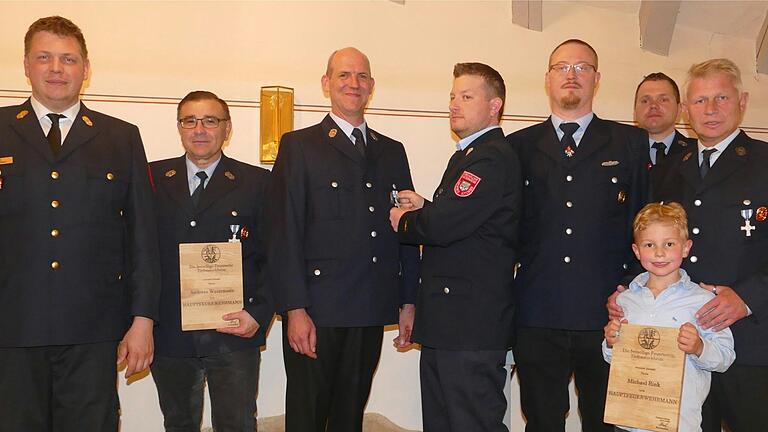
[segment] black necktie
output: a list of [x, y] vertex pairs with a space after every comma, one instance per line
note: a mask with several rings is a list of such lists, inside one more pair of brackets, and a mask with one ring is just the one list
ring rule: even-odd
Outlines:
[[356, 148], [363, 158], [365, 158], [365, 143], [362, 132], [359, 128], [353, 128], [352, 135], [355, 139], [355, 143], [354, 143]]
[[61, 148], [61, 132], [59, 122], [60, 119], [66, 116], [59, 114], [50, 113], [46, 116], [51, 120], [52, 124], [47, 137], [50, 147], [54, 155], [58, 154]]
[[578, 123], [574, 123], [560, 123], [559, 128], [565, 133], [561, 141], [565, 155], [568, 157], [572, 157], [577, 147], [574, 139], [573, 135], [579, 127]]
[[664, 159], [666, 155], [665, 150], [666, 152], [666, 145], [662, 142], [655, 142], [652, 146], [652, 148], [656, 149], [656, 154], [655, 163], [657, 164], [663, 160], [665, 160]]
[[207, 175], [204, 171], [200, 171], [195, 174], [200, 180], [200, 183], [193, 192], [191, 196], [192, 201], [194, 206], [197, 207], [205, 184], [205, 180], [209, 177]]
[[711, 163], [710, 161], [711, 155], [718, 149], [708, 149], [702, 151], [702, 155], [703, 159], [700, 168], [700, 175], [703, 180], [711, 167]]

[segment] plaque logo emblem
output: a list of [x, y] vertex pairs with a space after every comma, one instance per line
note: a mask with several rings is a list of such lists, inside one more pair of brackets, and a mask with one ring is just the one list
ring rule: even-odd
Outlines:
[[201, 249], [201, 256], [204, 261], [208, 263], [214, 263], [218, 261], [221, 257], [221, 251], [217, 246], [213, 245], [207, 245]]
[[660, 341], [660, 333], [656, 329], [652, 328], [643, 328], [638, 335], [638, 342], [641, 347], [645, 349], [650, 350], [655, 349], [659, 345]]

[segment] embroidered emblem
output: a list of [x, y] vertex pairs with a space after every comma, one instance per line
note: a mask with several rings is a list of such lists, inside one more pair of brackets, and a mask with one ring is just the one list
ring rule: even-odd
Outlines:
[[768, 208], [766, 207], [760, 207], [756, 209], [755, 217], [756, 221], [762, 222], [766, 220], [768, 217]]
[[29, 111], [27, 110], [22, 110], [16, 115], [16, 119], [22, 119], [28, 115], [29, 113]]
[[682, 140], [678, 140], [677, 143], [682, 147], [687, 147], [688, 145], [688, 143], [686, 141]]
[[465, 155], [467, 156], [475, 149], [472, 147], [470, 147], [467, 151]]
[[378, 140], [378, 138], [377, 134], [376, 134], [372, 131], [370, 131], [370, 135], [372, 139], [377, 140]]
[[245, 239], [248, 237], [249, 233], [247, 227], [243, 226], [240, 231], [240, 237], [241, 239]]
[[571, 147], [570, 145], [566, 147], [564, 151], [566, 156], [570, 158], [571, 157], [573, 156], [575, 152]]
[[170, 178], [176, 175], [176, 171], [172, 169], [168, 171], [164, 173], [164, 175], [169, 178]]
[[338, 133], [337, 129], [334, 128], [329, 131], [328, 135], [330, 138], [334, 138], [337, 134]]
[[692, 156], [693, 152], [691, 152], [687, 153], [683, 158], [682, 161], [684, 162], [686, 161]]
[[618, 193], [617, 200], [619, 204], [621, 204], [625, 202], [626, 198], [626, 193], [624, 190], [620, 190]]
[[742, 146], [739, 146], [735, 148], [735, 151], [738, 156], [744, 156], [748, 153], [747, 152], [746, 148]]
[[87, 126], [92, 127], [93, 125], [93, 123], [89, 117], [85, 115], [84, 115], [81, 117], [83, 121]]
[[229, 171], [225, 171], [224, 175], [230, 180], [232, 181], [236, 179], [235, 178], [234, 174]]
[[454, 193], [459, 197], [467, 197], [471, 195], [475, 190], [477, 186], [482, 179], [468, 171], [464, 171], [459, 178], [456, 183], [454, 187]]

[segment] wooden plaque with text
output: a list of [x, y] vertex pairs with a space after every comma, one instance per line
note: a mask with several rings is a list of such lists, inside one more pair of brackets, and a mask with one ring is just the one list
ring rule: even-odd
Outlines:
[[217, 243], [187, 243], [179, 245], [181, 318], [182, 331], [235, 327], [239, 325], [239, 320], [226, 321], [221, 318], [223, 315], [243, 309], [243, 293], [242, 250], [240, 242], [221, 242]]
[[613, 348], [604, 419], [606, 423], [655, 431], [678, 431], [678, 426], [685, 359], [685, 353], [678, 348], [677, 341], [679, 329], [675, 328], [622, 324], [620, 340]]

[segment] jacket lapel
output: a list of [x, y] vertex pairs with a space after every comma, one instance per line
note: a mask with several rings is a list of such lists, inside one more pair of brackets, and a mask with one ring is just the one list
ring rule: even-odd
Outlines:
[[31, 104], [28, 98], [25, 103], [20, 106], [16, 118], [11, 124], [12, 128], [33, 148], [43, 156], [51, 164], [54, 160], [54, 156], [52, 152]]
[[188, 214], [194, 214], [194, 210], [191, 199], [189, 190], [186, 163], [184, 154], [182, 156], [174, 160], [170, 170], [165, 172], [160, 183], [170, 197]]
[[62, 159], [74, 151], [80, 146], [88, 142], [99, 133], [101, 126], [98, 122], [94, 121], [94, 114], [85, 105], [81, 103], [81, 108], [77, 115], [77, 118], [73, 119], [73, 124], [64, 141], [60, 152], [57, 158]]
[[536, 147], [554, 160], [559, 164], [563, 163], [565, 159], [564, 150], [562, 145], [557, 135], [550, 117], [539, 126], [543, 128], [539, 136], [539, 140]]
[[198, 205], [194, 213], [200, 213], [204, 211], [214, 203], [237, 187], [237, 185], [240, 180], [240, 175], [235, 166], [229, 158], [222, 154], [221, 159], [207, 185], [203, 191]]
[[702, 182], [700, 177], [698, 159], [698, 153], [695, 146], [693, 147], [682, 156], [682, 161], [679, 168], [682, 177], [690, 186], [694, 190], [698, 190]]
[[366, 162], [360, 154], [354, 147], [354, 145], [341, 129], [333, 120], [330, 115], [326, 115], [321, 124], [323, 135], [334, 148], [346, 156], [359, 164], [364, 165]]
[[606, 130], [604, 121], [595, 115], [587, 127], [587, 128], [578, 145], [574, 155], [571, 159], [573, 164], [577, 164], [589, 157], [593, 153], [605, 145], [610, 142], [610, 133]]
[[749, 151], [749, 144], [743, 131], [742, 130], [723, 152], [712, 166], [703, 180], [702, 188], [708, 188], [724, 180], [736, 171], [743, 168], [746, 162]]

